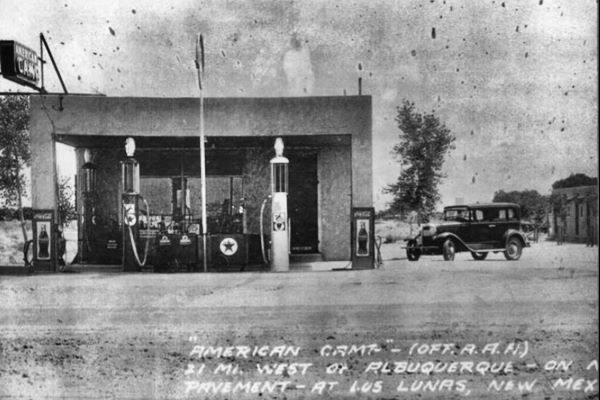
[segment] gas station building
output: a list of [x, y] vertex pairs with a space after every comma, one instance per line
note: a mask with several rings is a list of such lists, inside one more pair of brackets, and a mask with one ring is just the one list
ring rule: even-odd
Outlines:
[[[268, 239], [271, 225], [268, 197], [271, 193], [269, 160], [274, 157], [273, 144], [279, 136], [285, 145], [284, 155], [289, 159], [289, 183], [287, 206], [289, 222], [289, 250], [292, 256], [311, 256], [323, 261], [351, 260], [358, 230], [354, 231], [353, 210], [372, 208], [372, 111], [371, 96], [343, 96], [280, 98], [209, 98], [204, 100], [204, 117], [208, 235], [241, 238], [239, 263], [250, 263], [260, 255], [260, 229]], [[127, 137], [135, 139], [135, 159], [139, 164], [139, 191], [149, 206], [139, 217], [138, 251], [144, 251], [143, 237], [151, 230], [152, 246], [158, 246], [157, 235], [166, 228], [196, 233], [201, 211], [199, 136], [200, 102], [198, 98], [149, 98], [84, 95], [31, 95], [31, 151], [32, 209], [57, 212], [57, 157], [55, 143], [60, 142], [74, 147], [77, 158], [78, 174], [76, 189], [78, 220], [78, 261], [103, 264], [118, 263], [125, 237], [123, 229], [121, 162], [126, 158], [124, 146]], [[94, 165], [93, 189], [82, 181], [84, 165]]]

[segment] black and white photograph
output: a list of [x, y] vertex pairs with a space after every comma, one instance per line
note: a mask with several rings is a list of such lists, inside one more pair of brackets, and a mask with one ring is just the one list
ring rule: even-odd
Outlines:
[[598, 399], [599, 393], [598, 2], [590, 0], [355, 0], [145, 0], [0, 0], [0, 399]]

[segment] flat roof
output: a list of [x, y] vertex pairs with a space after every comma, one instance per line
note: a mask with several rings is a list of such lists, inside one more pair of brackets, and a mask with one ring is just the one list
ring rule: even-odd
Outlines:
[[[166, 136], [135, 136], [136, 148], [150, 150], [188, 150], [199, 149], [199, 137], [172, 137]], [[311, 148], [345, 146], [351, 146], [351, 134], [335, 135], [289, 136], [281, 134], [286, 148]], [[237, 149], [251, 147], [272, 147], [276, 138], [265, 136], [218, 136], [206, 135], [206, 147], [215, 149]], [[124, 140], [129, 135], [115, 136], [59, 134], [55, 135], [56, 141], [76, 147], [111, 148], [123, 148]]]
[[444, 207], [444, 209], [449, 208], [458, 208], [462, 207], [473, 208], [486, 208], [509, 207], [520, 207], [519, 205], [515, 203], [503, 202], [494, 202], [490, 203], [477, 203], [465, 204], [455, 205]]
[[[122, 137], [153, 138], [158, 141], [147, 141], [149, 147], [163, 140], [163, 146], [189, 147], [199, 135], [200, 119], [200, 102], [198, 98], [75, 96], [40, 95], [31, 97], [31, 131], [46, 134], [51, 131], [57, 140], [71, 145], [104, 146], [111, 136], [120, 141]], [[332, 96], [308, 97], [239, 98], [206, 98], [204, 102], [204, 132], [207, 137], [226, 137], [225, 141], [237, 146], [246, 146], [250, 137], [253, 145], [260, 137], [270, 144], [277, 136], [287, 136], [292, 141], [305, 142], [311, 145], [335, 145], [359, 142], [367, 146], [372, 140], [372, 105], [370, 96]], [[91, 139], [76, 139], [77, 135]], [[322, 136], [316, 139], [307, 139], [313, 136]], [[175, 138], [184, 138], [180, 142]]]

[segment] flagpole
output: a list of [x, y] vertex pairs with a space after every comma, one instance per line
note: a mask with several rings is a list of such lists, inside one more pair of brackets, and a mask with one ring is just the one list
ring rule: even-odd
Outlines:
[[207, 229], [206, 206], [206, 175], [205, 171], [206, 167], [205, 156], [205, 145], [204, 122], [204, 99], [203, 92], [202, 77], [204, 70], [204, 48], [202, 35], [198, 34], [196, 45], [196, 65], [198, 73], [198, 79], [200, 99], [200, 158], [201, 180], [201, 192], [202, 224], [202, 232], [203, 266], [204, 272], [207, 272]]

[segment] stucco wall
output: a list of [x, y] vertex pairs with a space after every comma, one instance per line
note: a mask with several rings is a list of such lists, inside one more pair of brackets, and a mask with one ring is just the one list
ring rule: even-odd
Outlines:
[[32, 96], [31, 101], [30, 132], [31, 148], [31, 187], [32, 207], [35, 209], [56, 209], [57, 205], [56, 176], [55, 150], [53, 136], [54, 131], [53, 122], [50, 118], [51, 111], [42, 97]]
[[[96, 167], [96, 194], [94, 198], [96, 211], [95, 214], [98, 225], [114, 226], [119, 224], [121, 217], [120, 213], [121, 195], [121, 169], [120, 162], [124, 157], [124, 152], [113, 149], [99, 148], [90, 148], [93, 157], [92, 161]], [[83, 164], [83, 149], [76, 149], [76, 157], [79, 167]], [[78, 192], [78, 209], [81, 213], [82, 207], [82, 195]], [[78, 191], [82, 188], [78, 185]], [[34, 192], [38, 189], [33, 187]], [[32, 172], [34, 167], [32, 163]]]
[[140, 191], [147, 200], [149, 204], [151, 214], [172, 214], [172, 185], [171, 178], [167, 177], [163, 178], [142, 177], [140, 181]]
[[[275, 136], [282, 135], [350, 134], [370, 140], [371, 108], [371, 96], [334, 96], [330, 97], [266, 98], [205, 98], [205, 128], [207, 136]], [[39, 113], [42, 104], [46, 104], [46, 110], [54, 125], [54, 129], [50, 125], [48, 130], [60, 134], [123, 136], [127, 135], [164, 136], [197, 136], [199, 127], [199, 100], [195, 98], [143, 98], [88, 96], [65, 96], [62, 101], [62, 111], [59, 110], [59, 95], [32, 96], [32, 113]]]
[[349, 148], [338, 147], [334, 148], [325, 148], [318, 152], [319, 206], [320, 220], [319, 227], [321, 240], [320, 245], [321, 252], [325, 260], [345, 260], [350, 258], [351, 212], [351, 152]]
[[[252, 234], [260, 234], [260, 210], [262, 202], [270, 193], [270, 166], [269, 161], [272, 156], [272, 149], [252, 148], [247, 150], [245, 165], [243, 171], [243, 181], [245, 197], [246, 221], [246, 232]], [[264, 211], [262, 224], [266, 234], [270, 234], [270, 207], [266, 207]], [[269, 201], [266, 205], [270, 205]]]

